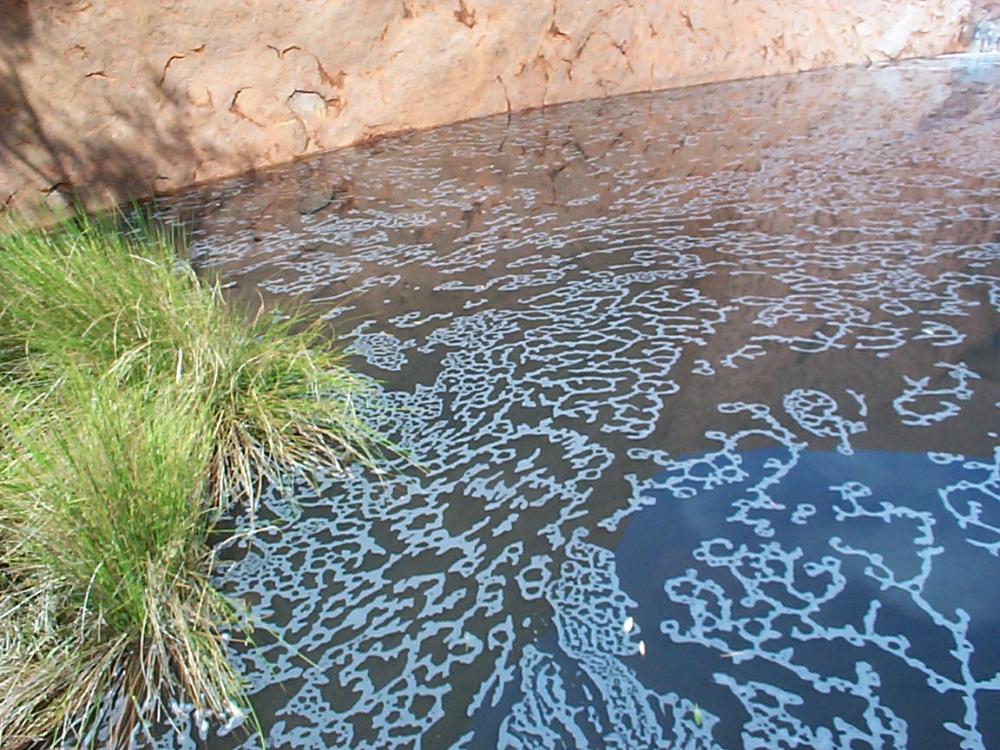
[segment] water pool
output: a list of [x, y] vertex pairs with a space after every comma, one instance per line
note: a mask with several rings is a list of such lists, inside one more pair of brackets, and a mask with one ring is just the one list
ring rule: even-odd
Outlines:
[[[267, 517], [281, 525], [242, 547], [219, 580], [266, 624], [255, 647], [233, 652], [247, 677], [268, 748], [986, 748], [1000, 743], [1000, 57], [961, 57], [713, 85], [575, 104], [406, 135], [211, 186], [177, 197], [165, 210], [193, 222], [195, 261], [220, 273], [233, 294], [259, 295], [269, 304], [309, 298], [349, 344], [357, 367], [381, 382], [380, 424], [419, 458], [424, 470], [387, 460], [381, 477], [357, 469], [268, 502]], [[256, 747], [242, 730], [203, 737], [185, 722], [158, 742], [165, 747]]]

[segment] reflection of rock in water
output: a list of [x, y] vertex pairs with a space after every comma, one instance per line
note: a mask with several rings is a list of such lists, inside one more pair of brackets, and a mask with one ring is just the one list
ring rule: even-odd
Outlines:
[[[294, 522], [256, 538], [221, 578], [284, 642], [262, 632], [259, 646], [240, 652], [271, 747], [836, 747], [983, 747], [1000, 742], [996, 599], [1000, 543], [1000, 346], [1000, 151], [983, 147], [998, 135], [997, 63], [941, 60], [866, 71], [838, 71], [594, 102], [417, 134], [272, 172], [259, 184], [249, 177], [178, 198], [172, 210], [185, 212], [204, 203], [194, 249], [199, 261], [272, 301], [299, 294], [323, 304], [368, 373], [384, 380], [375, 418], [421, 458], [423, 473], [395, 462], [382, 479], [354, 472], [271, 507]], [[326, 189], [348, 173], [352, 192], [303, 214], [300, 193]], [[232, 734], [209, 743], [222, 748], [245, 741]], [[162, 743], [195, 744], [181, 731]]]

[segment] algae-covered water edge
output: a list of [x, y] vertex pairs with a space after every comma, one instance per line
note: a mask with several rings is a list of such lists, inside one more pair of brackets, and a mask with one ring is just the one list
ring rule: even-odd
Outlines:
[[[236, 650], [269, 748], [637, 748], [987, 748], [1000, 744], [1000, 153], [1000, 60], [960, 57], [861, 69], [845, 69], [586, 102], [402, 136], [184, 194], [164, 210], [193, 221], [195, 262], [218, 273], [234, 295], [311, 299], [350, 343], [357, 367], [378, 380], [386, 409], [375, 421], [418, 458], [424, 470], [388, 458], [381, 478], [359, 468], [269, 502], [270, 517], [286, 521], [237, 550], [219, 582], [268, 625], [255, 648]], [[220, 735], [185, 723], [156, 742], [163, 747], [249, 747], [259, 742], [237, 730]]]

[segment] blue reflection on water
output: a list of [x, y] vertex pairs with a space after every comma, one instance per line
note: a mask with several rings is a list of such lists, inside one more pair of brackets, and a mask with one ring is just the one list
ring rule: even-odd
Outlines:
[[[672, 659], [637, 659], [633, 665], [639, 679], [654, 692], [681, 691], [719, 718], [713, 738], [727, 746], [843, 747], [850, 741], [894, 747], [939, 747], [980, 745], [1000, 729], [1000, 716], [977, 703], [976, 695], [997, 686], [1000, 650], [996, 637], [999, 581], [987, 572], [995, 564], [983, 543], [996, 540], [967, 523], [969, 506], [977, 503], [995, 514], [997, 460], [875, 451], [853, 453], [802, 451], [791, 468], [754, 503], [754, 513], [775, 534], [767, 537], [733, 518], [763, 466], [782, 464], [785, 452], [771, 449], [737, 454], [734, 459], [748, 476], [680, 500], [667, 488], [676, 471], [657, 475], [648, 494], [655, 502], [630, 519], [616, 551], [616, 567], [624, 590], [635, 600], [634, 618], [643, 624], [648, 654], [668, 653]], [[946, 716], [964, 717], [968, 724], [941, 721]]]

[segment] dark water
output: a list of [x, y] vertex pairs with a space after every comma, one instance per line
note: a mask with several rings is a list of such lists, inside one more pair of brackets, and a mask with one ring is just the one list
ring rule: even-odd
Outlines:
[[[419, 457], [426, 471], [387, 462], [382, 478], [359, 471], [270, 502], [270, 514], [289, 523], [253, 539], [221, 581], [268, 625], [257, 647], [234, 654], [249, 680], [268, 748], [1000, 748], [1000, 57], [939, 60], [865, 70], [841, 70], [619, 98], [461, 124], [334, 154], [182, 195], [169, 210], [195, 219], [197, 262], [218, 269], [236, 294], [312, 299], [350, 344], [359, 368], [382, 382], [381, 424]], [[209, 747], [256, 746], [240, 729], [207, 738]], [[188, 727], [160, 744], [195, 747], [198, 730]]]

